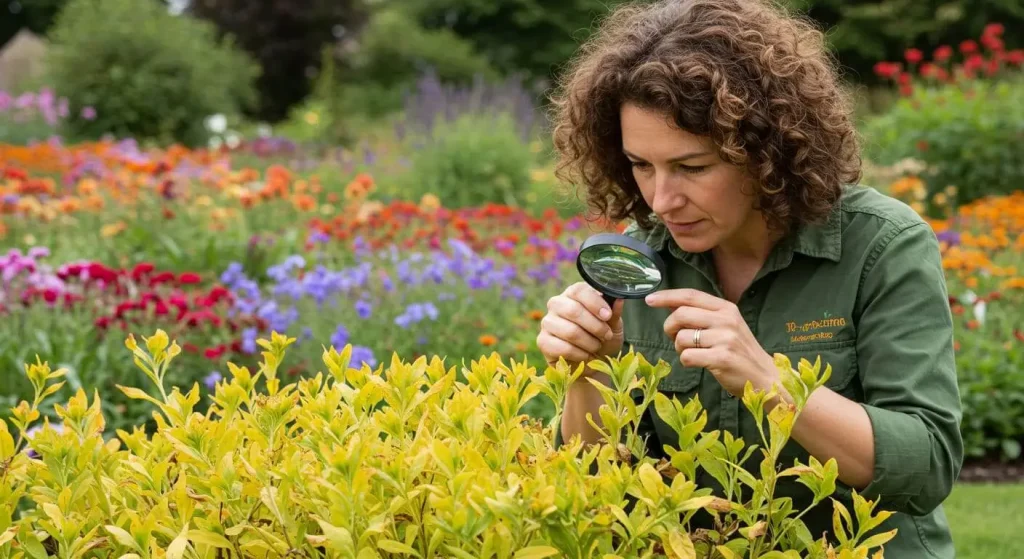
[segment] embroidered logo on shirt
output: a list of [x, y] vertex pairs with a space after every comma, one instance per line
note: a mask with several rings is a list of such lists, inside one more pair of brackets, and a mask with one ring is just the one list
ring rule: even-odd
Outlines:
[[833, 317], [830, 312], [825, 312], [822, 319], [812, 320], [801, 324], [791, 321], [786, 323], [786, 327], [787, 331], [790, 335], [790, 342], [793, 343], [832, 339], [836, 331], [848, 324], [844, 317]]

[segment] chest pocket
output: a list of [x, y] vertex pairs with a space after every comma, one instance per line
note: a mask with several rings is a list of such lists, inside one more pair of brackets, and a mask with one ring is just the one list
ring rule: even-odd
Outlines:
[[698, 367], [684, 367], [680, 361], [679, 356], [674, 347], [668, 344], [639, 339], [626, 339], [624, 346], [624, 353], [631, 347], [635, 352], [643, 355], [648, 362], [656, 364], [660, 361], [664, 361], [672, 367], [670, 374], [662, 380], [658, 390], [672, 393], [682, 402], [686, 402], [698, 392], [703, 375], [703, 369]]
[[851, 339], [816, 343], [796, 344], [773, 350], [768, 350], [770, 354], [780, 353], [786, 355], [790, 360], [793, 368], [797, 368], [801, 359], [805, 359], [812, 364], [820, 358], [821, 368], [819, 375], [823, 374], [827, 366], [831, 367], [830, 378], [826, 381], [825, 386], [842, 395], [856, 399], [860, 397], [861, 391], [859, 382], [855, 382], [858, 376], [858, 368], [856, 346], [856, 340]]

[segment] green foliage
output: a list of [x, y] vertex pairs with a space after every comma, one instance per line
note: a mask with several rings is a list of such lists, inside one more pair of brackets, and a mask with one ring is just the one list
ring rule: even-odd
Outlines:
[[925, 176], [930, 194], [937, 193], [952, 185], [958, 189], [958, 203], [965, 203], [989, 194], [1008, 194], [1024, 185], [1024, 158], [1020, 158], [1020, 147], [1024, 134], [1024, 80], [1017, 79], [996, 82], [976, 81], [966, 85], [948, 85], [915, 88], [911, 96], [901, 99], [886, 113], [869, 120], [863, 128], [866, 152], [873, 161], [887, 164], [911, 157], [926, 162], [930, 169]]
[[[560, 363], [541, 374], [524, 363], [505, 364], [495, 354], [462, 366], [461, 376], [437, 357], [407, 363], [394, 356], [389, 366], [350, 368], [351, 346], [325, 349], [321, 357], [327, 373], [282, 386], [278, 368], [294, 339], [278, 335], [259, 341], [265, 352], [256, 372], [233, 365], [230, 379], [218, 383], [210, 411], [198, 414], [199, 390], [165, 389], [164, 377], [181, 348], [160, 330], [140, 344], [130, 335], [125, 344], [157, 393], [122, 385], [120, 391], [155, 408], [156, 432], [119, 430], [117, 438], [104, 442], [100, 395], [79, 390], [65, 405], [56, 405], [60, 430], [47, 423], [37, 430], [40, 406], [66, 373], [39, 360], [24, 367], [34, 391], [0, 427], [0, 556], [137, 557], [303, 556], [340, 558], [417, 557], [689, 557], [717, 555], [727, 558], [862, 558], [894, 537], [895, 530], [864, 537], [892, 514], [853, 492], [852, 509], [835, 499], [835, 541], [813, 539], [788, 499], [772, 499], [775, 485], [786, 478], [812, 489], [815, 504], [833, 496], [838, 472], [835, 460], [777, 469], [777, 460], [810, 393], [827, 381], [828, 371], [802, 360], [797, 371], [783, 358], [776, 362], [783, 383], [796, 397], [793, 404], [768, 405], [773, 393], [755, 392], [748, 383], [743, 400], [763, 428], [761, 448], [703, 428], [708, 417], [696, 398], [684, 404], [659, 393], [656, 386], [672, 369], [665, 361], [652, 365], [636, 354], [590, 363], [611, 375], [613, 387], [598, 386], [606, 403], [600, 409], [608, 437], [586, 449], [577, 437], [559, 449], [552, 446], [557, 419], [546, 425], [530, 421], [520, 412], [526, 402], [543, 394], [558, 406], [585, 369]], [[672, 463], [647, 458], [635, 433], [638, 419], [652, 403], [667, 422], [688, 435], [679, 449], [666, 444]], [[696, 469], [727, 473], [731, 496], [744, 487], [749, 499], [726, 500], [693, 483]], [[698, 510], [720, 519], [718, 529], [703, 534], [689, 526]], [[749, 456], [759, 448], [763, 454], [759, 478], [739, 467], [739, 455]]]
[[321, 69], [321, 53], [324, 48], [334, 45], [338, 40], [335, 29], [343, 29], [342, 39], [356, 35], [369, 17], [363, 1], [320, 0], [299, 2], [289, 0], [263, 0], [257, 3], [246, 0], [194, 0], [189, 3], [188, 12], [198, 17], [215, 23], [220, 33], [237, 39], [239, 46], [259, 62], [262, 72], [256, 83], [261, 101], [251, 115], [274, 123], [283, 119], [288, 111], [311, 92], [311, 84], [307, 72], [311, 69]]
[[595, 22], [624, 0], [567, 0], [556, 2], [541, 0], [494, 1], [484, 0], [405, 0], [419, 21], [429, 29], [450, 29], [460, 37], [465, 38], [497, 68], [505, 74], [520, 74], [536, 79], [548, 79], [554, 76], [562, 64], [566, 62], [589, 35]]
[[1018, 341], [1008, 348], [984, 335], [967, 335], [964, 343], [968, 344], [957, 357], [958, 376], [963, 412], [962, 432], [964, 437], [965, 453], [972, 458], [985, 458], [996, 457], [1006, 460], [1017, 460], [1023, 455], [1021, 446], [1024, 441], [1024, 354]]
[[61, 13], [51, 33], [52, 44], [47, 68], [56, 91], [70, 100], [71, 115], [78, 115], [83, 107], [94, 106], [99, 116], [95, 120], [75, 119], [68, 122], [70, 136], [77, 138], [96, 138], [108, 133], [118, 136], [167, 143], [179, 142], [188, 145], [197, 145], [207, 141], [202, 119], [212, 114], [234, 115], [254, 99], [251, 81], [258, 75], [258, 68], [228, 42], [217, 43], [212, 25], [191, 18], [171, 15], [163, 5], [153, 0], [71, 0]]
[[345, 85], [342, 92], [344, 104], [350, 111], [372, 116], [379, 116], [401, 108], [404, 90], [410, 87], [426, 68], [432, 68], [444, 82], [464, 83], [479, 75], [489, 80], [498, 76], [485, 57], [475, 50], [471, 44], [448, 29], [424, 29], [403, 6], [386, 3], [373, 13], [367, 26], [361, 33], [358, 49], [345, 60], [345, 70], [341, 72]]
[[493, 115], [468, 113], [450, 122], [438, 122], [431, 138], [411, 155], [411, 165], [408, 172], [397, 180], [400, 198], [416, 200], [426, 194], [435, 194], [445, 206], [455, 208], [480, 205], [491, 202], [522, 206], [531, 184], [530, 172], [535, 160], [529, 144], [522, 139], [511, 116], [505, 113]]

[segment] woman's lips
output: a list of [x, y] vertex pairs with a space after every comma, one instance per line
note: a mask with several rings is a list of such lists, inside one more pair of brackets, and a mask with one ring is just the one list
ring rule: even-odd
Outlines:
[[671, 232], [679, 234], [684, 234], [692, 232], [698, 228], [704, 223], [705, 219], [700, 219], [695, 221], [683, 222], [678, 222], [666, 221], [665, 223], [667, 227]]

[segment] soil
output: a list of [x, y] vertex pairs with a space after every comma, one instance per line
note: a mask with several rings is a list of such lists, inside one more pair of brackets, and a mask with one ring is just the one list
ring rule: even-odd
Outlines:
[[968, 483], [1017, 483], [1024, 482], [1024, 460], [1019, 460], [1008, 462], [1002, 462], [996, 459], [966, 460], [963, 466], [958, 481]]

